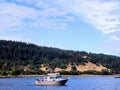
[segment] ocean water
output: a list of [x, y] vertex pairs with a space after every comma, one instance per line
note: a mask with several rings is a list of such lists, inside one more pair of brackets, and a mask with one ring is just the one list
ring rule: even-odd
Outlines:
[[69, 79], [65, 86], [38, 86], [34, 85], [34, 81], [39, 77], [29, 77], [13, 78], [0, 78], [0, 90], [120, 90], [120, 78], [114, 78], [114, 76], [70, 76], [68, 77]]

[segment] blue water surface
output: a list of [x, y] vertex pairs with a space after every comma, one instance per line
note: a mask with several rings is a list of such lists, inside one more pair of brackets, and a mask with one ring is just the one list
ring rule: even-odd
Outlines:
[[114, 78], [114, 76], [72, 76], [68, 77], [69, 79], [65, 86], [38, 86], [34, 85], [34, 81], [39, 77], [29, 77], [13, 78], [0, 78], [0, 90], [120, 90], [120, 78]]

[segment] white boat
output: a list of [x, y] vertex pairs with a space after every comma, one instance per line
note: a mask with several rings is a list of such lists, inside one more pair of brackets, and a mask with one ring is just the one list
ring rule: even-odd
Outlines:
[[55, 86], [61, 85], [65, 85], [65, 83], [69, 80], [67, 78], [63, 77], [58, 73], [49, 73], [42, 78], [43, 79], [38, 79], [35, 81], [35, 85], [41, 85], [45, 86], [46, 84], [46, 86], [53, 85], [57, 85]]

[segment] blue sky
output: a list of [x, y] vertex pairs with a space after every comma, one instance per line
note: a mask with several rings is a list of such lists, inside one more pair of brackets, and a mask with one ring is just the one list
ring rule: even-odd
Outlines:
[[120, 1], [118, 0], [0, 0], [0, 39], [3, 40], [9, 40], [22, 41], [36, 44], [40, 46], [44, 46], [53, 47], [70, 50], [75, 50], [91, 52], [96, 53], [100, 53], [116, 55], [120, 55], [120, 5]]

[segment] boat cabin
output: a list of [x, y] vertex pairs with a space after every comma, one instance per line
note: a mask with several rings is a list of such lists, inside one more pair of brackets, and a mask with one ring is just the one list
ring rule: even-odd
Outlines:
[[62, 76], [58, 73], [49, 73], [45, 76], [44, 76], [43, 80], [44, 78], [44, 81], [52, 81], [61, 80]]

